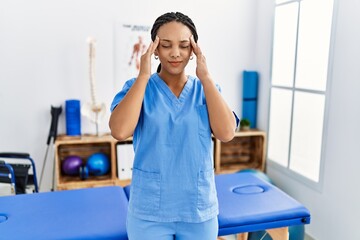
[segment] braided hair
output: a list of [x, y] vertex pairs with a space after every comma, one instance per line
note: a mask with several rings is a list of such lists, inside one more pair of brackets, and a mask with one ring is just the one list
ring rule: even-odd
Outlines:
[[[175, 21], [183, 24], [189, 28], [192, 33], [195, 42], [199, 41], [198, 40], [198, 36], [197, 31], [195, 25], [191, 19], [186, 15], [182, 13], [178, 12], [168, 12], [158, 17], [155, 21], [151, 30], [151, 37], [152, 41], [154, 41], [157, 35], [159, 28], [163, 25], [167, 23]], [[161, 69], [161, 64], [158, 65], [157, 72], [159, 73]]]

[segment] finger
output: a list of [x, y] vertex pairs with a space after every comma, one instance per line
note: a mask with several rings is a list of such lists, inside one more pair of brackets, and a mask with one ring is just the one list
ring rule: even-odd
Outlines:
[[191, 35], [190, 40], [191, 45], [194, 51], [197, 47], [197, 46], [193, 37], [193, 35]]
[[157, 47], [158, 47], [159, 43], [159, 38], [157, 35], [154, 41], [153, 41], [151, 46], [150, 49], [151, 54], [153, 54]]
[[193, 50], [193, 51], [195, 54], [197, 56], [202, 53], [201, 52], [199, 45], [195, 42], [193, 35], [190, 37], [190, 42], [192, 46]]
[[156, 39], [153, 41], [151, 41], [144, 55], [147, 54], [145, 55], [151, 54], [149, 55], [153, 54], [154, 50], [154, 47]]
[[152, 42], [151, 41], [145, 53], [143, 54], [146, 55], [151, 54], [152, 45], [153, 47], [154, 43]]

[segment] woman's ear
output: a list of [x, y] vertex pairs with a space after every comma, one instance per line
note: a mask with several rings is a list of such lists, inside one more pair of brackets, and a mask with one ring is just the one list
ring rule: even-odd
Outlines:
[[154, 51], [154, 55], [157, 56], [158, 56], [158, 50], [156, 48]]

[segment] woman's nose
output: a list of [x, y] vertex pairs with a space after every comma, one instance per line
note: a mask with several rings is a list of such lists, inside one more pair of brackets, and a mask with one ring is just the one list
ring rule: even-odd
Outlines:
[[174, 58], [175, 58], [180, 56], [180, 53], [179, 48], [175, 47], [174, 47], [171, 52], [171, 57]]

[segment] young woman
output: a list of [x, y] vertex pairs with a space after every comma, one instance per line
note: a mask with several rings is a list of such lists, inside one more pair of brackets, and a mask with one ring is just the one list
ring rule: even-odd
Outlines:
[[[220, 140], [226, 142], [233, 138], [237, 123], [237, 118], [230, 109], [220, 94], [207, 68], [205, 57], [197, 43], [198, 37], [194, 23], [188, 16], [178, 12], [170, 12], [162, 15], [156, 19], [151, 31], [152, 42], [145, 53], [141, 58], [139, 76], [126, 82], [122, 90], [115, 96], [111, 108], [112, 112], [109, 124], [112, 136], [120, 141], [132, 136], [135, 155], [127, 221], [127, 232], [130, 240], [167, 240], [198, 239], [209, 240], [216, 239], [218, 231], [218, 205], [214, 180], [214, 173], [211, 133]], [[196, 77], [185, 75], [185, 67], [192, 58], [196, 55]], [[160, 62], [157, 73], [151, 73], [151, 58], [153, 54]]]

